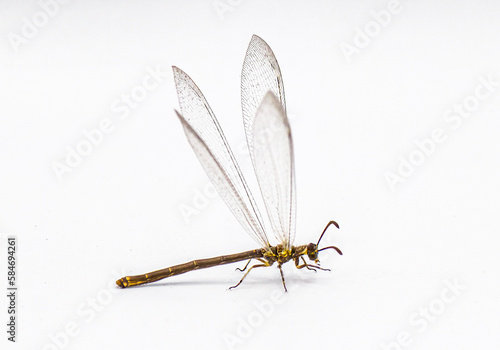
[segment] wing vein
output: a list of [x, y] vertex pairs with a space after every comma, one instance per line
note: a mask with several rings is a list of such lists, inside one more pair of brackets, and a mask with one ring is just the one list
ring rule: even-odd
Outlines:
[[174, 75], [181, 112], [177, 114], [183, 125], [187, 138], [204, 169], [218, 192], [240, 223], [251, 237], [255, 239], [262, 247], [268, 249], [270, 245], [256, 204], [220, 126], [207, 101], [199, 89], [189, 76], [177, 67], [173, 67]]

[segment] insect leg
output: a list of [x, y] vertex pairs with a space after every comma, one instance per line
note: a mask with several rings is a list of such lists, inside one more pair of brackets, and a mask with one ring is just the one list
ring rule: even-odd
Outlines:
[[249, 270], [248, 270], [237, 284], [233, 286], [229, 287], [229, 290], [235, 288], [241, 284], [245, 278], [250, 272], [253, 268], [260, 267], [266, 267], [270, 266], [267, 262], [264, 264], [258, 264], [251, 266]]
[[[238, 268], [234, 269], [237, 271], [241, 271], [241, 272], [245, 271], [248, 266], [250, 263], [252, 259], [250, 259], [246, 264], [244, 268], [242, 269]], [[263, 263], [266, 263], [266, 261], [260, 258], [255, 259]]]
[[280, 271], [281, 276], [283, 285], [285, 290], [286, 293], [287, 291], [287, 289], [285, 283], [284, 275], [282, 270], [281, 265], [278, 265], [278, 267]]
[[252, 260], [251, 258], [246, 264], [243, 269], [237, 268], [236, 267], [235, 271], [241, 271], [241, 272], [245, 271], [248, 266]]
[[298, 265], [298, 260], [295, 260], [295, 264], [298, 269], [304, 268], [305, 267], [310, 270], [317, 272], [316, 269], [322, 270], [325, 271], [332, 271], [329, 269], [321, 268], [321, 267], [316, 265], [308, 264], [302, 256], [301, 258], [304, 264], [302, 265]]
[[299, 265], [299, 258], [297, 257], [294, 261], [297, 269], [301, 269], [305, 267], [309, 270], [311, 270], [315, 272], [317, 272], [316, 269], [309, 267], [309, 266], [303, 257], [301, 257], [304, 263], [305, 264]]

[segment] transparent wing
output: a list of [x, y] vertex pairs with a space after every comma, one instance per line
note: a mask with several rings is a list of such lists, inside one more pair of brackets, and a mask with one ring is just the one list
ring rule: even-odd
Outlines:
[[283, 83], [280, 69], [274, 53], [265, 41], [256, 35], [253, 35], [247, 50], [243, 65], [241, 77], [241, 94], [243, 118], [247, 142], [252, 159], [253, 157], [253, 123], [257, 109], [268, 91], [272, 91], [278, 98], [282, 105], [284, 111], [286, 112], [286, 108]]
[[[243, 65], [241, 83], [242, 110], [246, 136], [251, 157], [275, 236], [285, 246], [290, 247], [293, 243], [295, 232], [295, 182], [292, 140], [287, 116], [283, 82], [280, 69], [274, 53], [264, 40], [254, 34], [250, 42]], [[263, 138], [261, 143], [255, 144], [254, 140]], [[270, 91], [274, 98], [266, 96]], [[256, 119], [258, 113], [260, 121]]]
[[174, 76], [181, 112], [177, 114], [184, 128], [187, 138], [200, 162], [218, 192], [245, 230], [263, 247], [268, 249], [270, 245], [263, 226], [261, 217], [251, 194], [238, 165], [216, 118], [202, 93], [189, 76], [177, 67], [173, 67]]
[[280, 242], [287, 248], [291, 248], [294, 239], [295, 229], [295, 185], [293, 144], [290, 126], [286, 114], [279, 99], [270, 90], [265, 96], [256, 113], [253, 125], [253, 150], [254, 168], [272, 227], [273, 231]]

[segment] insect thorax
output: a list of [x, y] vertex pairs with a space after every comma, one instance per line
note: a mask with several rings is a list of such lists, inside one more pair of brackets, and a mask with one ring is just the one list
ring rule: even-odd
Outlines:
[[278, 244], [278, 245], [270, 247], [270, 250], [265, 251], [263, 255], [266, 260], [271, 264], [278, 262], [279, 264], [283, 264], [293, 259], [295, 259], [303, 255], [307, 254], [307, 245], [293, 246], [289, 249], [285, 248], [282, 244]]

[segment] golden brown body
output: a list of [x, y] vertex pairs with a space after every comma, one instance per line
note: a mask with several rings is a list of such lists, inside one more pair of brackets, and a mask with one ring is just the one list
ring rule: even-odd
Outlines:
[[[333, 223], [337, 228], [339, 225], [332, 220], [325, 228], [317, 244], [311, 243], [307, 245], [293, 246], [289, 249], [284, 248], [281, 244], [267, 248], [255, 249], [239, 253], [210, 258], [195, 260], [163, 269], [140, 275], [123, 277], [115, 282], [119, 287], [124, 288], [154, 282], [166, 278], [195, 270], [247, 260], [248, 261], [244, 268], [237, 270], [245, 271], [253, 258], [261, 262], [250, 267], [239, 282], [239, 283], [229, 288], [234, 288], [241, 284], [250, 271], [254, 268], [271, 266], [276, 262], [281, 274], [283, 285], [286, 292], [286, 287], [281, 266], [288, 261], [293, 260], [297, 268], [301, 269], [305, 267], [310, 270], [327, 270], [316, 265], [308, 264], [304, 258], [305, 255], [317, 264], [319, 251], [332, 248], [342, 255], [342, 252], [337, 247], [331, 246], [318, 250], [318, 244], [327, 228]], [[299, 263], [302, 259], [302, 264]]]
[[221, 265], [233, 263], [244, 260], [263, 257], [263, 253], [264, 249], [256, 249], [240, 253], [204, 259], [195, 260], [163, 269], [140, 275], [124, 277], [116, 281], [117, 286], [124, 288], [157, 281], [169, 277], [185, 273], [191, 271]]

